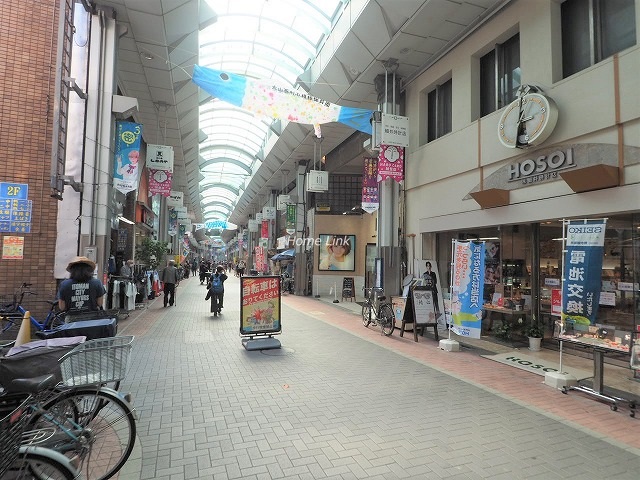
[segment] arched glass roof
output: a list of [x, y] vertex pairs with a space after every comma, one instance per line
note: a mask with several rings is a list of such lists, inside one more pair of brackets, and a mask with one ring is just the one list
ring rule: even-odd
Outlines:
[[[200, 44], [199, 65], [264, 80], [269, 79], [277, 83], [294, 87], [298, 77], [307, 69], [348, 0], [206, 0], [217, 16], [216, 22], [200, 32]], [[273, 119], [255, 117], [252, 113], [213, 98], [199, 108], [200, 128], [208, 137], [200, 145], [200, 192], [204, 221], [223, 218], [227, 219], [254, 174], [261, 164], [260, 153]]]

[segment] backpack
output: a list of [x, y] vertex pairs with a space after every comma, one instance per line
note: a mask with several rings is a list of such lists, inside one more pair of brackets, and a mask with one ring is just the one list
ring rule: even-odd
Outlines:
[[222, 279], [218, 274], [212, 276], [211, 281], [211, 285], [210, 290], [214, 293], [222, 293], [224, 290]]

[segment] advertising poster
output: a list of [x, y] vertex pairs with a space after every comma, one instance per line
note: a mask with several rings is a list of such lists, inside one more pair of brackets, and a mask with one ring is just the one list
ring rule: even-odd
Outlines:
[[439, 325], [446, 328], [446, 319], [444, 315], [442, 315], [443, 298], [440, 278], [439, 278], [437, 262], [432, 259], [423, 260], [417, 259], [414, 262], [414, 269], [417, 277], [420, 281], [419, 285], [432, 292], [432, 300], [435, 317]]
[[254, 335], [279, 333], [281, 329], [281, 303], [280, 276], [260, 276], [254, 277], [242, 276], [241, 281], [241, 294], [240, 331], [241, 335]]
[[368, 213], [372, 213], [378, 210], [379, 206], [378, 178], [378, 162], [376, 158], [364, 157], [364, 170], [362, 182], [362, 195], [361, 208]]
[[397, 146], [381, 144], [378, 160], [378, 180], [383, 181], [388, 178], [390, 178], [399, 183], [404, 180], [404, 162], [405, 148]]
[[12, 259], [17, 259], [22, 260], [24, 257], [24, 237], [18, 236], [3, 236], [2, 257], [3, 260]]
[[356, 239], [355, 235], [335, 235], [321, 234], [319, 237], [319, 270], [326, 271], [355, 271], [355, 251]]
[[451, 331], [462, 336], [472, 338], [480, 338], [481, 331], [484, 279], [484, 265], [485, 247], [484, 242], [477, 242], [473, 241], [467, 242], [453, 241], [453, 279], [451, 305], [452, 321]]
[[577, 325], [593, 325], [596, 319], [601, 291], [601, 282], [606, 220], [587, 220], [569, 221], [566, 226], [566, 237], [564, 267], [564, 279], [562, 293], [562, 312], [566, 320], [573, 321]]
[[119, 191], [125, 194], [138, 188], [138, 181], [140, 149], [142, 126], [143, 125], [131, 122], [116, 122], [115, 160], [114, 163], [114, 188]]

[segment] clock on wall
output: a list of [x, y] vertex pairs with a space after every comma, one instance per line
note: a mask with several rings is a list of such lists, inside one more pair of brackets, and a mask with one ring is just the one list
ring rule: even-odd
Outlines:
[[524, 85], [519, 88], [518, 98], [506, 107], [500, 118], [498, 126], [498, 136], [501, 143], [505, 146], [511, 148], [525, 148], [538, 145], [545, 141], [552, 132], [556, 124], [558, 116], [558, 109], [553, 100], [545, 95], [535, 86]]

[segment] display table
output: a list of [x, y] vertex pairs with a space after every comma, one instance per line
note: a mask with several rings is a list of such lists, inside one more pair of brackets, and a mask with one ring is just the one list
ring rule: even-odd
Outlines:
[[488, 319], [489, 317], [489, 329], [491, 329], [493, 322], [492, 313], [497, 313], [501, 314], [501, 321], [504, 323], [508, 322], [513, 323], [513, 318], [525, 317], [530, 311], [529, 309], [525, 309], [519, 310], [502, 307], [495, 305], [489, 304], [485, 304], [482, 308], [487, 314]]
[[608, 353], [629, 353], [629, 348], [617, 344], [613, 345], [605, 339], [601, 339], [591, 336], [558, 335], [554, 338], [561, 342], [565, 342], [592, 350], [593, 358], [593, 388], [580, 385], [567, 387], [563, 387], [563, 393], [567, 394], [569, 390], [576, 390], [587, 394], [593, 396], [610, 404], [610, 408], [615, 411], [617, 407], [618, 402], [625, 402], [629, 403], [631, 408], [635, 409], [635, 402], [625, 399], [608, 395], [604, 393], [604, 356]]

